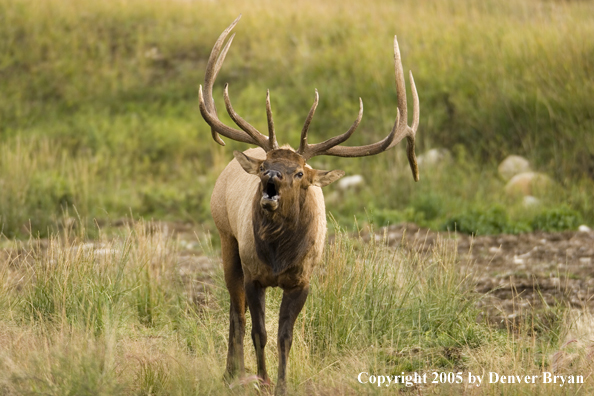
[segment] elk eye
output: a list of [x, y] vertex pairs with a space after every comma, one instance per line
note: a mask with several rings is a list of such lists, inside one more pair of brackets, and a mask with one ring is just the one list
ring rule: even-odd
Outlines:
[[303, 177], [303, 172], [298, 172], [296, 175], [296, 177], [300, 178]]
[[259, 169], [262, 173], [264, 170], [264, 168], [262, 164]]

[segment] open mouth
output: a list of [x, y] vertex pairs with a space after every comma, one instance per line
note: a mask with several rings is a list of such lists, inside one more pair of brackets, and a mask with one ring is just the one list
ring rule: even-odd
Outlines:
[[266, 211], [273, 212], [277, 210], [279, 206], [279, 193], [275, 184], [270, 180], [266, 185], [264, 189], [262, 194], [262, 198], [260, 202], [261, 207]]
[[274, 200], [278, 200], [279, 197], [277, 189], [274, 183], [270, 181], [270, 182], [267, 183], [266, 187], [263, 192], [263, 198], [266, 199]]

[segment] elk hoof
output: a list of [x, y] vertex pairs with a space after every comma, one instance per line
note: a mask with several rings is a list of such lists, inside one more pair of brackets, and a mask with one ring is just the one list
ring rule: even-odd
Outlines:
[[235, 379], [234, 381], [229, 384], [229, 388], [232, 389], [236, 387], [241, 387], [248, 386], [252, 385], [257, 388], [267, 388], [273, 385], [269, 378], [263, 379], [256, 375], [248, 375], [243, 377]]
[[259, 382], [261, 387], [265, 388], [269, 388], [273, 386], [274, 384], [268, 377], [264, 378], [258, 377]]
[[226, 370], [222, 378], [225, 383], [230, 386], [235, 382], [243, 375], [238, 374], [238, 370]]
[[275, 396], [285, 396], [287, 392], [286, 387], [286, 383], [284, 382], [279, 382], [276, 387], [275, 390]]

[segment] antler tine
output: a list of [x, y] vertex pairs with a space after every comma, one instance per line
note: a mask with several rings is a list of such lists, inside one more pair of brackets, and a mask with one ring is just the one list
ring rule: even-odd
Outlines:
[[270, 98], [270, 93], [267, 89], [266, 105], [267, 117], [269, 134], [269, 138], [268, 140], [270, 149], [278, 149], [279, 147], [276, 138], [272, 113]]
[[234, 110], [231, 104], [228, 91], [228, 83], [226, 83], [224, 89], [224, 99], [227, 111], [232, 120], [256, 142], [256, 144], [263, 148], [267, 147], [268, 143], [267, 138], [263, 135], [254, 127], [246, 121], [240, 116]]
[[201, 114], [204, 119], [211, 127], [212, 135], [216, 142], [224, 146], [226, 144], [218, 137], [217, 132], [233, 140], [251, 144], [257, 144], [248, 134], [230, 127], [229, 127], [221, 122], [216, 115], [213, 115], [207, 110], [203, 93], [202, 87], [200, 84], [199, 91], [199, 106]]
[[417, 161], [415, 153], [415, 140], [417, 128], [418, 128], [420, 111], [419, 113], [419, 100], [418, 95], [414, 81], [412, 71], [409, 71], [409, 77], [411, 86], [411, 90], [413, 95], [413, 122], [412, 127], [408, 128], [407, 126], [407, 155], [412, 173], [415, 181], [419, 181], [419, 173]]
[[[419, 181], [419, 174], [417, 161], [415, 153], [415, 142], [416, 132], [418, 127], [420, 110], [418, 95], [412, 72], [410, 70], [409, 77], [413, 99], [413, 121], [412, 128], [405, 124], [407, 118], [403, 117], [404, 121], [398, 128], [398, 137], [391, 143], [390, 148], [397, 144], [402, 138], [406, 137], [407, 141], [407, 155], [410, 167], [415, 181]], [[404, 79], [404, 74], [400, 58], [400, 53], [398, 43], [395, 35], [394, 45], [395, 57], [395, 73], [397, 85], [398, 98], [399, 108], [403, 108], [406, 111], [407, 102], [406, 97], [406, 91]]]
[[227, 111], [231, 106], [230, 116], [243, 131], [229, 127], [222, 123], [218, 118], [212, 92], [214, 83], [223, 63], [234, 37], [234, 34], [223, 47], [223, 44], [230, 32], [240, 20], [241, 16], [240, 14], [221, 34], [214, 45], [208, 60], [206, 68], [204, 84], [204, 93], [200, 85], [199, 92], [199, 101], [200, 111], [204, 119], [211, 127], [212, 138], [219, 144], [224, 146], [225, 144], [218, 135], [219, 133], [230, 139], [238, 141], [257, 145], [268, 151], [268, 143], [267, 138], [236, 114], [233, 110], [228, 99], [228, 92], [226, 91], [226, 99]]
[[363, 113], [363, 102], [361, 98], [359, 98], [359, 102], [360, 106], [358, 116], [352, 125], [349, 130], [341, 135], [331, 138], [323, 142], [311, 145], [307, 145], [302, 155], [306, 160], [313, 157], [321, 154], [325, 151], [344, 142], [352, 135], [359, 125], [362, 119]]
[[412, 71], [409, 71], [409, 77], [413, 99], [413, 123], [411, 128], [415, 134], [417, 130], [419, 123], [420, 116], [419, 105], [419, 99], [414, 80]]
[[394, 63], [395, 77], [397, 93], [397, 107], [400, 113], [400, 121], [398, 124], [398, 131], [399, 133], [406, 127], [408, 118], [407, 105], [406, 89], [402, 64], [400, 52], [396, 34], [394, 37]]
[[[222, 56], [218, 56], [221, 54], [221, 48], [226, 38], [230, 32], [235, 26], [241, 17], [240, 14], [221, 34], [215, 43], [211, 51], [206, 68], [204, 86], [205, 89], [204, 96], [205, 109], [216, 116], [216, 109], [212, 93], [212, 88], [227, 52], [235, 35], [232, 36], [223, 49]], [[211, 125], [211, 133], [214, 140], [223, 147], [225, 144], [220, 138], [217, 133], [216, 128]]]
[[[419, 123], [420, 113], [419, 99], [413, 76], [412, 71], [409, 71], [409, 77], [413, 99], [413, 120], [412, 127], [409, 127], [405, 122], [399, 126], [398, 138], [394, 140], [390, 146], [390, 148], [397, 144], [402, 138], [406, 137], [407, 141], [407, 156], [412, 173], [415, 181], [419, 181], [419, 173], [417, 161], [415, 153], [415, 141], [417, 128]], [[401, 96], [399, 88], [398, 96], [404, 97], [405, 104], [406, 106], [406, 94], [404, 84], [404, 77], [401, 64], [400, 63], [399, 71], [396, 71], [397, 79], [403, 87], [402, 90], [403, 94]]]
[[[320, 144], [321, 146], [314, 145], [308, 146], [305, 155], [308, 159], [314, 156], [321, 155], [327, 155], [345, 157], [357, 157], [373, 155], [380, 153], [396, 145], [405, 137], [407, 138], [407, 152], [410, 165], [415, 181], [419, 180], [418, 168], [414, 151], [415, 147], [415, 136], [419, 121], [419, 103], [418, 96], [412, 75], [410, 73], [411, 87], [413, 95], [413, 123], [412, 128], [407, 125], [407, 105], [406, 90], [400, 52], [396, 35], [394, 38], [394, 54], [395, 76], [397, 91], [397, 116], [390, 134], [380, 141], [369, 145], [348, 147], [333, 145], [337, 140], [345, 141], [354, 131], [353, 127], [346, 134], [340, 135], [336, 141], [334, 138]], [[356, 121], [357, 126], [359, 120]]]
[[305, 121], [301, 134], [300, 144], [297, 153], [301, 155], [308, 149], [307, 138], [309, 128], [317, 107], [319, 100], [319, 95], [317, 89], [315, 89], [315, 98], [311, 108]]

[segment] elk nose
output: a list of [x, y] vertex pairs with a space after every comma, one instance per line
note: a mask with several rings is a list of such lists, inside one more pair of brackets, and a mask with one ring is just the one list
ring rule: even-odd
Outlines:
[[270, 180], [277, 178], [278, 180], [282, 180], [283, 177], [281, 172], [274, 170], [267, 170], [265, 173], [266, 176], [268, 176]]

